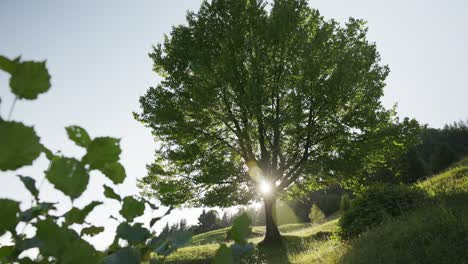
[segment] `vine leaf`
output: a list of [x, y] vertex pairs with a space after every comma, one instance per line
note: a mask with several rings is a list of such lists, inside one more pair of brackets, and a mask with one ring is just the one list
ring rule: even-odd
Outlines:
[[136, 244], [143, 243], [148, 239], [150, 235], [150, 231], [147, 229], [143, 227], [141, 223], [137, 223], [132, 226], [125, 222], [122, 222], [117, 228], [116, 232], [116, 236], [127, 241], [130, 245], [134, 245]]
[[19, 206], [19, 202], [14, 201], [9, 199], [0, 199], [0, 236], [1, 236], [7, 231], [14, 231], [18, 221], [18, 214], [20, 211]]
[[15, 170], [23, 166], [30, 165], [40, 154], [42, 150], [41, 144], [39, 142], [39, 138], [32, 127], [25, 126], [24, 124], [18, 122], [6, 121], [0, 121], [0, 170], [6, 171], [7, 170]]
[[68, 135], [69, 139], [76, 143], [77, 145], [82, 147], [87, 148], [90, 143], [91, 143], [91, 139], [89, 135], [86, 130], [81, 127], [77, 126], [69, 126], [65, 128]]
[[19, 57], [13, 61], [1, 55], [0, 56], [0, 69], [1, 69], [6, 72], [12, 75], [16, 68], [16, 65], [15, 60], [19, 60]]
[[102, 202], [97, 201], [93, 201], [87, 205], [82, 209], [77, 209], [79, 208], [74, 207], [69, 211], [65, 214], [65, 219], [67, 224], [83, 224], [88, 214], [97, 206], [102, 204]]
[[90, 236], [94, 236], [104, 231], [104, 227], [96, 226], [90, 226], [82, 229], [80, 235], [82, 236], [86, 235]]
[[50, 167], [48, 171], [46, 171], [46, 176], [49, 182], [53, 184], [55, 188], [61, 191], [72, 199], [74, 199], [78, 197], [85, 191], [89, 181], [89, 176], [83, 164], [77, 160], [72, 158], [60, 157], [55, 157], [52, 161]]
[[11, 91], [21, 99], [27, 99], [32, 100], [37, 98], [39, 94], [43, 93], [49, 90], [50, 86], [50, 75], [47, 70], [45, 62], [26, 61], [22, 62], [16, 63], [16, 67], [11, 75], [10, 82]]
[[0, 261], [1, 261], [5, 258], [11, 255], [13, 252], [15, 248], [14, 246], [2, 246], [4, 247], [0, 247]]
[[100, 170], [101, 172], [115, 184], [122, 184], [126, 177], [126, 173], [124, 168], [121, 164], [117, 162], [112, 162], [114, 163], [106, 163]]
[[56, 208], [53, 203], [42, 202], [20, 213], [20, 221], [24, 222], [28, 222], [40, 215], [48, 215], [49, 210], [55, 210]]
[[226, 246], [226, 244], [222, 244], [218, 249], [215, 254], [213, 261], [213, 264], [234, 264], [234, 261], [232, 255], [232, 249]]
[[39, 191], [38, 190], [35, 185], [36, 181], [32, 178], [28, 176], [24, 176], [18, 175], [18, 176], [28, 191], [33, 195], [36, 200], [38, 200]]
[[103, 264], [140, 264], [140, 256], [139, 252], [135, 249], [133, 248], [128, 247], [120, 249], [113, 254], [109, 256], [104, 259]]
[[112, 199], [114, 199], [118, 201], [120, 201], [122, 200], [120, 196], [114, 192], [114, 190], [110, 187], [106, 185], [102, 186], [104, 187], [104, 193], [105, 197]]
[[144, 203], [140, 201], [137, 200], [131, 196], [126, 196], [123, 200], [122, 210], [121, 208], [120, 213], [128, 222], [132, 222], [136, 216], [137, 217], [143, 215], [145, 207]]
[[100, 259], [98, 252], [88, 243], [80, 238], [77, 233], [72, 230], [59, 226], [50, 219], [47, 219], [40, 221], [36, 224], [37, 230], [36, 236], [39, 238], [42, 243], [41, 250], [41, 254], [48, 256], [53, 256], [57, 259], [59, 263], [68, 263], [72, 264], [87, 263], [99, 263]]
[[121, 152], [120, 145], [120, 140], [115, 138], [107, 137], [98, 137], [93, 140], [88, 146], [86, 155], [83, 157], [83, 161], [91, 166], [92, 169], [102, 169], [108, 163], [113, 163], [119, 161], [119, 156]]
[[234, 219], [233, 224], [231, 228], [231, 236], [234, 241], [239, 244], [244, 245], [247, 243], [247, 238], [251, 232], [251, 226], [250, 228], [251, 221], [247, 214], [245, 213], [241, 215]]

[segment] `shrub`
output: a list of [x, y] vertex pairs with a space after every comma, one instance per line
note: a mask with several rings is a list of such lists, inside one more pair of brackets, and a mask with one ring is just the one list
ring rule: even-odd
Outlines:
[[419, 209], [405, 216], [386, 222], [380, 226], [364, 234], [351, 244], [350, 248], [342, 258], [340, 262], [344, 264], [377, 263], [385, 264], [398, 263], [468, 263], [468, 256], [466, 253], [466, 245], [468, 245], [468, 223], [466, 220], [468, 213], [468, 200], [466, 194], [457, 194], [435, 206]]
[[308, 214], [311, 223], [320, 223], [324, 221], [325, 217], [324, 213], [320, 210], [317, 205], [314, 204], [311, 208], [310, 211], [309, 216]]
[[351, 202], [351, 207], [343, 215], [339, 221], [339, 227], [338, 235], [343, 239], [348, 239], [353, 238], [370, 228], [380, 224], [388, 217], [398, 216], [411, 209], [421, 206], [427, 199], [426, 193], [419, 188], [400, 185], [381, 184], [370, 187]]
[[348, 211], [351, 205], [351, 202], [348, 194], [343, 194], [345, 195], [341, 196], [340, 206], [340, 210], [341, 214], [343, 214]]

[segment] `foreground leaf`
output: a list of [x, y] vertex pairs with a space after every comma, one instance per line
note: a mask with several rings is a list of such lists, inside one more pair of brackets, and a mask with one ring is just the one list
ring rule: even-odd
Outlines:
[[145, 207], [144, 203], [140, 201], [137, 200], [131, 196], [126, 196], [123, 200], [122, 210], [121, 208], [120, 213], [128, 222], [132, 222], [136, 217], [143, 215]]
[[32, 127], [25, 126], [24, 124], [18, 122], [4, 121], [0, 121], [0, 170], [6, 171], [7, 170], [15, 170], [23, 166], [30, 165], [40, 155], [42, 148], [39, 142], [39, 138]]
[[231, 248], [229, 248], [224, 244], [222, 244], [218, 250], [217, 250], [213, 259], [213, 264], [234, 264], [234, 261], [232, 256], [232, 252]]
[[56, 209], [53, 203], [50, 203], [42, 202], [30, 208], [23, 212], [21, 212], [19, 219], [23, 222], [28, 222], [40, 215], [48, 215], [50, 210], [54, 210]]
[[234, 241], [239, 244], [243, 245], [247, 243], [247, 237], [250, 235], [251, 231], [251, 226], [250, 228], [251, 221], [247, 214], [243, 212], [243, 214], [234, 219], [233, 224], [231, 228], [231, 236]]
[[128, 241], [129, 244], [132, 245], [143, 243], [148, 239], [150, 235], [150, 231], [147, 229], [143, 227], [141, 223], [137, 223], [133, 225], [129, 225], [128, 223], [124, 222], [117, 227], [116, 235], [120, 238]]
[[59, 226], [50, 219], [47, 219], [36, 223], [37, 233], [36, 235], [42, 243], [41, 250], [41, 254], [48, 256], [54, 256], [58, 261], [58, 263], [66, 263], [73, 264], [88, 263], [92, 264], [100, 262], [100, 255], [90, 244], [83, 240], [72, 230]]
[[50, 76], [46, 67], [45, 62], [24, 61], [26, 62], [17, 63], [14, 71], [11, 76], [10, 81], [10, 85], [12, 92], [16, 95], [21, 99], [27, 99], [31, 100], [37, 98], [39, 94], [43, 93], [49, 90], [50, 86]]
[[82, 229], [80, 235], [82, 236], [86, 235], [90, 236], [94, 236], [104, 231], [104, 227], [94, 226], [90, 226]]
[[122, 184], [126, 177], [126, 173], [124, 168], [121, 164], [117, 162], [112, 162], [114, 163], [106, 163], [102, 168], [98, 169], [108, 178], [115, 184]]
[[112, 199], [114, 199], [118, 201], [120, 201], [123, 199], [117, 194], [116, 194], [112, 188], [106, 185], [102, 186], [104, 187], [104, 193], [105, 197]]
[[109, 256], [104, 259], [103, 264], [139, 264], [140, 262], [140, 256], [139, 252], [135, 249], [128, 247], [127, 248], [123, 248], [119, 250], [113, 254]]
[[0, 199], [0, 236], [2, 235], [7, 231], [9, 230], [13, 232], [18, 222], [18, 216], [17, 216], [20, 210], [19, 207], [19, 202], [7, 199]]
[[13, 74], [16, 68], [16, 62], [9, 59], [5, 57], [0, 55], [0, 69], [4, 71], [10, 73], [8, 74]]
[[98, 137], [93, 140], [88, 146], [86, 155], [83, 157], [83, 161], [88, 164], [94, 169], [103, 169], [105, 164], [117, 162], [119, 160], [119, 156], [121, 152], [120, 146], [119, 144], [120, 140], [115, 138], [107, 137]]
[[36, 181], [32, 178], [28, 176], [24, 176], [18, 175], [18, 176], [24, 185], [28, 190], [34, 197], [37, 201], [39, 192], [35, 185], [35, 183]]
[[89, 180], [89, 176], [82, 163], [73, 158], [57, 157], [53, 159], [53, 160], [48, 171], [46, 172], [46, 176], [49, 181], [54, 185], [54, 187], [61, 191], [66, 195], [74, 199], [80, 196], [86, 189]]
[[69, 138], [73, 141], [79, 146], [87, 148], [90, 143], [91, 143], [91, 139], [89, 135], [86, 131], [86, 130], [81, 127], [77, 126], [69, 126], [65, 128], [67, 132]]
[[65, 219], [67, 224], [72, 224], [76, 223], [79, 224], [83, 224], [84, 221], [88, 214], [97, 206], [102, 204], [102, 202], [97, 201], [93, 201], [87, 205], [82, 209], [77, 209], [79, 208], [74, 207], [68, 212], [65, 215]]

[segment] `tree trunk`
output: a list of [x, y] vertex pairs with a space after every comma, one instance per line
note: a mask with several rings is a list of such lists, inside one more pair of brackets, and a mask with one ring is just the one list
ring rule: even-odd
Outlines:
[[278, 228], [276, 221], [276, 198], [273, 194], [271, 197], [265, 197], [264, 199], [266, 223], [266, 231], [264, 241], [263, 239], [262, 244], [266, 245], [277, 244], [282, 244], [281, 235]]

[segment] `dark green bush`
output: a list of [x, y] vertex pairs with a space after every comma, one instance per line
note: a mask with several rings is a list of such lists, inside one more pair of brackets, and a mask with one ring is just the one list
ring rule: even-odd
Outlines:
[[438, 201], [437, 205], [422, 208], [401, 217], [393, 219], [370, 231], [365, 233], [352, 243], [349, 249], [341, 259], [340, 263], [349, 264], [379, 263], [383, 264], [404, 263], [432, 263], [436, 264], [446, 263], [455, 264], [468, 263], [467, 247], [468, 243], [468, 209], [468, 196], [464, 194], [458, 194], [443, 201]]
[[338, 235], [343, 239], [350, 239], [356, 237], [368, 229], [378, 225], [388, 218], [401, 215], [407, 211], [420, 206], [428, 200], [426, 193], [420, 189], [403, 185], [380, 184], [371, 187], [359, 195], [351, 202], [351, 206], [343, 215], [339, 221], [339, 227]]

